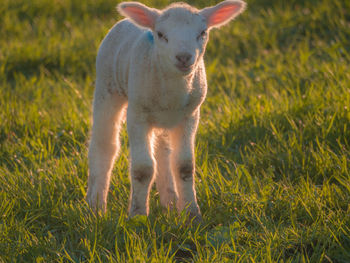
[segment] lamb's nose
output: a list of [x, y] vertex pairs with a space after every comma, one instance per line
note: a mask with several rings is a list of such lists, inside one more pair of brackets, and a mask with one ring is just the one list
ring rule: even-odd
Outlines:
[[180, 53], [176, 55], [176, 59], [181, 63], [185, 64], [189, 62], [192, 57], [192, 55], [188, 53], [183, 52], [185, 53]]

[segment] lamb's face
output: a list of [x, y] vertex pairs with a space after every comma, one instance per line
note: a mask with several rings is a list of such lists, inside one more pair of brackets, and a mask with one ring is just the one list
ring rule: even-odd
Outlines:
[[166, 71], [180, 73], [185, 75], [191, 73], [196, 67], [204, 53], [208, 38], [208, 32], [210, 28], [219, 27], [227, 23], [233, 19], [243, 11], [245, 7], [245, 3], [241, 0], [226, 0], [214, 6], [198, 10], [184, 3], [174, 4], [162, 11], [148, 7], [142, 4], [135, 2], [125, 2], [118, 5], [118, 9], [120, 13], [127, 17], [137, 25], [152, 30], [154, 37], [155, 51], [160, 59], [160, 63]]
[[157, 19], [153, 32], [155, 41], [155, 50], [164, 69], [170, 72], [177, 72], [183, 74], [189, 74], [196, 68], [198, 61], [203, 57], [208, 39], [208, 29], [205, 19], [200, 14], [192, 12], [184, 8], [177, 7], [168, 10]]

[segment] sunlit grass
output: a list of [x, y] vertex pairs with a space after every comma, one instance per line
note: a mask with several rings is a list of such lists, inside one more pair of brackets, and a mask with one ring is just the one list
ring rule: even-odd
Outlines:
[[[112, 25], [120, 18], [115, 9], [117, 2], [111, 0], [61, 1], [38, 0], [32, 1], [4, 0], [0, 8], [0, 262], [170, 262], [174, 261], [215, 262], [350, 262], [350, 178], [349, 173], [350, 63], [350, 1], [300, 1], [248, 1], [248, 10], [228, 26], [212, 32], [206, 58], [209, 92], [201, 111], [201, 120], [196, 144], [197, 164], [196, 188], [204, 222], [199, 226], [189, 226], [185, 215], [178, 215], [174, 211], [164, 212], [160, 207], [157, 192], [152, 192], [150, 217], [127, 218], [129, 191], [127, 134], [123, 132], [123, 149], [114, 169], [107, 214], [97, 218], [90, 213], [85, 201], [87, 174], [87, 148], [91, 121], [90, 116], [95, 74], [94, 62], [99, 43]], [[152, 0], [145, 2], [151, 6], [162, 8], [171, 2], [164, 0]], [[198, 7], [205, 7], [210, 1], [195, 1]]]

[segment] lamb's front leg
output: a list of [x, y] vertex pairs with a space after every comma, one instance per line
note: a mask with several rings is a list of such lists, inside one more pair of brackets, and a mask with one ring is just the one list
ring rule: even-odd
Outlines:
[[152, 183], [154, 172], [154, 162], [151, 153], [151, 147], [150, 143], [151, 135], [151, 128], [147, 122], [137, 120], [135, 114], [128, 112], [128, 123], [127, 123], [130, 146], [131, 164], [130, 170], [131, 176], [131, 197], [129, 211], [129, 216], [132, 217], [136, 215], [148, 215], [149, 210], [148, 203], [148, 199], [149, 193]]
[[172, 158], [172, 167], [175, 177], [176, 186], [178, 194], [177, 209], [181, 211], [186, 208], [190, 215], [190, 217], [196, 217], [196, 220], [201, 220], [200, 210], [199, 209], [196, 198], [196, 194], [194, 182], [195, 166], [194, 146], [195, 140], [195, 136], [197, 129], [199, 117], [199, 111], [196, 111], [193, 115], [187, 118], [177, 127], [171, 131], [171, 144], [173, 149]]

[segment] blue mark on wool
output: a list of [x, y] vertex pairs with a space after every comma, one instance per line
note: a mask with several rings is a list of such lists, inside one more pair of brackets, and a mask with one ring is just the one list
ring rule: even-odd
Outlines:
[[154, 39], [153, 35], [151, 31], [147, 31], [146, 35], [147, 33], [147, 37], [149, 41], [149, 42], [153, 44], [154, 43]]

